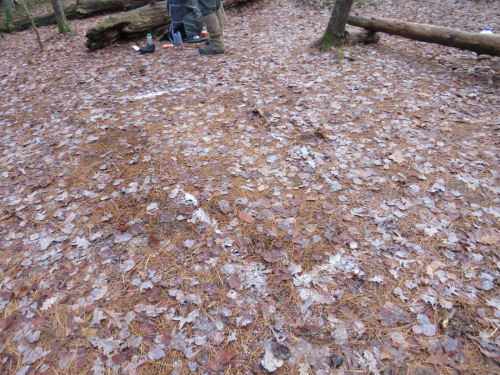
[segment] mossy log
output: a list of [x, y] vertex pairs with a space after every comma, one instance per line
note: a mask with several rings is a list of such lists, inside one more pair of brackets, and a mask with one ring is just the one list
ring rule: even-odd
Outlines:
[[[162, 29], [164, 30], [168, 28], [170, 24], [170, 18], [167, 11], [166, 1], [159, 1], [159, 2], [134, 9], [116, 16], [111, 16], [98, 25], [89, 29], [86, 35], [87, 39], [86, 46], [90, 51], [101, 49], [118, 41], [134, 40], [140, 37], [144, 37], [147, 33], [158, 34]], [[222, 0], [223, 7], [227, 9], [253, 0]]]
[[[104, 13], [124, 11], [140, 7], [145, 5], [151, 2], [151, 0], [77, 0], [76, 4], [64, 8], [66, 19], [76, 19], [89, 17]], [[8, 26], [4, 25], [0, 25], [0, 32], [22, 31], [31, 27], [31, 22], [27, 17], [17, 21], [11, 22]], [[33, 18], [36, 26], [46, 26], [56, 24], [55, 13]]]
[[373, 17], [369, 18], [359, 16], [349, 15], [346, 22], [351, 25], [361, 27], [376, 32], [382, 32], [407, 38], [420, 41], [448, 46], [494, 56], [500, 56], [500, 35], [473, 33], [447, 27], [443, 27], [402, 21], [394, 19], [378, 18]]

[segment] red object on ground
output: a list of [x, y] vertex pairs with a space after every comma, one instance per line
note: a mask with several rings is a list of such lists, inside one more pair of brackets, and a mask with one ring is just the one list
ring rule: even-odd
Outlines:
[[164, 49], [172, 48], [173, 46], [173, 44], [166, 44], [164, 45], [163, 46]]
[[208, 37], [208, 32], [206, 31], [202, 31], [201, 36], [204, 37]]

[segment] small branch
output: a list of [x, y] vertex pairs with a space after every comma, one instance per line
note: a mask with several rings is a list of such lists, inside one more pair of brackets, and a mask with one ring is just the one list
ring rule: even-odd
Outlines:
[[39, 32], [31, 15], [28, 9], [24, 0], [20, 0], [21, 3], [25, 11], [26, 15], [29, 19], [34, 30], [37, 38], [38, 44], [41, 50], [45, 49], [44, 48]]

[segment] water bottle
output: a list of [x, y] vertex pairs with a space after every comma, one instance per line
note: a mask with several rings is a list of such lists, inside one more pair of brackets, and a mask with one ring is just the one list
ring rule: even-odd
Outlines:
[[493, 33], [490, 27], [485, 27], [484, 30], [481, 31], [480, 34], [493, 34]]
[[149, 32], [147, 35], [147, 43], [148, 45], [152, 45], [153, 43], [152, 35]]

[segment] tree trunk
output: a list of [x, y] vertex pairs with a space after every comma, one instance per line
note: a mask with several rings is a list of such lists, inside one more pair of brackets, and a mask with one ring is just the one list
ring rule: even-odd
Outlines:
[[61, 4], [60, 0], [51, 0], [51, 3], [54, 10], [54, 13], [59, 33], [66, 33], [71, 32], [71, 28], [67, 22], [63, 8]]
[[345, 28], [347, 19], [353, 3], [353, 0], [337, 0], [332, 11], [327, 28], [322, 37], [313, 44], [313, 46], [322, 50], [329, 50], [333, 46], [341, 45], [346, 43], [346, 37]]
[[[166, 1], [161, 1], [156, 3], [147, 5], [124, 13], [116, 17], [114, 16], [108, 18], [102, 23], [89, 29], [86, 34], [87, 40], [86, 45], [89, 50], [94, 50], [101, 49], [109, 45], [118, 41], [131, 40], [143, 37], [148, 33], [155, 33], [167, 29], [170, 25], [170, 17], [167, 11], [166, 5]], [[222, 0], [222, 5], [227, 9], [253, 0]]]
[[369, 18], [350, 15], [347, 21], [348, 24], [364, 28], [373, 31], [378, 31], [411, 39], [425, 42], [443, 45], [471, 51], [478, 53], [487, 54], [494, 56], [500, 56], [500, 35], [473, 33], [463, 31], [451, 28], [401, 21], [393, 19], [375, 18], [376, 17]]
[[11, 4], [10, 1], [11, 0], [2, 0], [2, 8], [4, 12], [6, 24], [7, 27], [9, 27], [13, 17]]
[[[66, 19], [73, 19], [84, 18], [108, 12], [122, 11], [137, 8], [145, 5], [151, 2], [151, 0], [77, 0], [76, 4], [64, 8]], [[3, 32], [25, 30], [31, 26], [31, 21], [27, 18], [26, 18], [12, 22], [11, 28], [0, 26], [0, 31]], [[51, 25], [56, 23], [56, 17], [54, 13], [34, 18], [34, 22], [39, 26], [44, 26]]]

